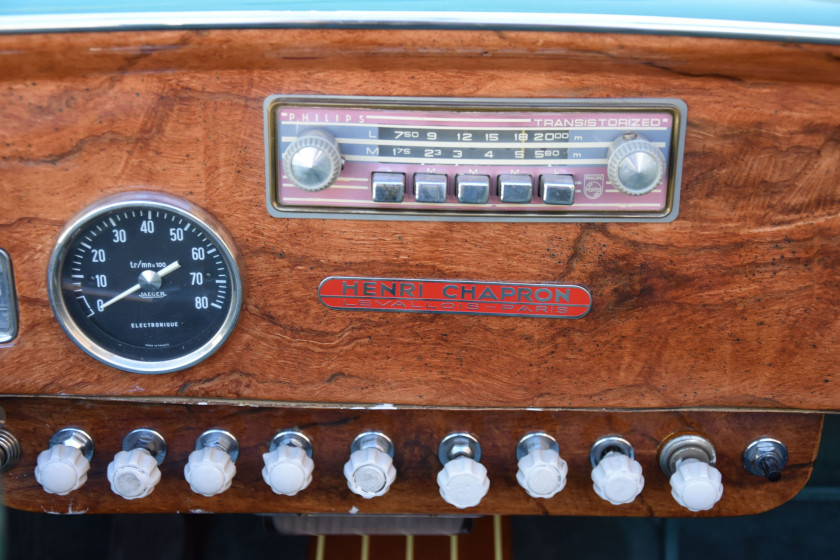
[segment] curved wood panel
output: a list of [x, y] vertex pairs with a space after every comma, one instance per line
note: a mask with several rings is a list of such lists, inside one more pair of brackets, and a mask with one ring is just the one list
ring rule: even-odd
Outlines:
[[[811, 474], [823, 417], [813, 414], [744, 412], [642, 412], [396, 409], [387, 410], [217, 404], [154, 404], [54, 398], [4, 398], [0, 402], [9, 419], [5, 426], [21, 440], [23, 452], [20, 464], [4, 476], [5, 501], [10, 507], [55, 513], [192, 512], [402, 513], [639, 516], [721, 516], [759, 513], [782, 504], [798, 492]], [[657, 450], [662, 440], [673, 433], [690, 430], [704, 433], [715, 445], [725, 488], [721, 501], [710, 511], [692, 514], [672, 500], [668, 478], [658, 468]], [[434, 479], [441, 467], [436, 455], [440, 440], [454, 430], [474, 433], [482, 447], [482, 463], [488, 470], [490, 491], [478, 507], [460, 510], [443, 502]], [[112, 494], [105, 474], [127, 431], [141, 427], [156, 429], [167, 441], [167, 456], [161, 467], [162, 480], [149, 497], [129, 501]], [[93, 437], [96, 449], [85, 486], [65, 497], [45, 493], [33, 477], [37, 457], [55, 431], [70, 424], [84, 429]], [[589, 450], [599, 437], [622, 433], [633, 445], [645, 477], [644, 492], [631, 504], [613, 506], [597, 497], [592, 488]], [[239, 439], [240, 449], [236, 475], [230, 489], [209, 499], [191, 492], [182, 473], [199, 434], [213, 426], [226, 429]], [[367, 500], [352, 494], [342, 473], [354, 436], [371, 429], [381, 430], [394, 441], [397, 478], [386, 495]], [[567, 486], [551, 500], [530, 498], [516, 481], [515, 445], [524, 434], [542, 430], [555, 436], [569, 468]], [[315, 469], [310, 487], [293, 497], [275, 495], [260, 477], [268, 442], [277, 431], [293, 427], [301, 430], [312, 440]], [[773, 483], [745, 472], [740, 454], [752, 440], [769, 434], [785, 442], [791, 457], [780, 482]]]
[[[46, 395], [176, 396], [482, 407], [756, 407], [836, 410], [840, 404], [840, 378], [837, 370], [840, 240], [840, 94], [840, 47], [715, 39], [596, 34], [460, 31], [232, 30], [1, 36], [0, 49], [0, 244], [14, 259], [21, 320], [19, 338], [0, 350], [0, 393]], [[689, 105], [681, 214], [672, 224], [471, 224], [270, 219], [265, 209], [262, 101], [274, 93], [546, 98], [678, 97]], [[229, 228], [245, 257], [248, 296], [239, 325], [221, 351], [199, 366], [167, 376], [125, 374], [90, 359], [69, 341], [51, 315], [44, 279], [48, 257], [59, 230], [74, 212], [108, 194], [137, 188], [168, 191], [204, 207]], [[319, 304], [316, 293], [320, 280], [332, 275], [579, 283], [591, 290], [595, 304], [585, 320], [563, 321], [511, 318], [338, 312]]]

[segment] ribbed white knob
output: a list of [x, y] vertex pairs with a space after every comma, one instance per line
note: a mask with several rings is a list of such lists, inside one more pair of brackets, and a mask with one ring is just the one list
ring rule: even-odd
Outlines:
[[41, 452], [37, 459], [37, 465], [35, 469], [35, 478], [47, 493], [65, 495], [81, 487], [86, 481], [89, 468], [89, 462], [79, 449], [61, 444], [56, 444]]
[[396, 472], [391, 456], [375, 448], [364, 448], [351, 453], [350, 460], [344, 465], [344, 474], [347, 479], [350, 490], [359, 495], [368, 499], [382, 495], [386, 493], [396, 478]]
[[721, 499], [723, 491], [722, 477], [719, 471], [714, 467], [697, 459], [689, 458], [680, 463], [670, 480], [672, 495], [678, 504], [693, 512], [709, 510]]
[[459, 457], [446, 463], [437, 476], [437, 480], [442, 498], [448, 503], [460, 509], [477, 506], [489, 490], [490, 484], [486, 468], [471, 458]]
[[644, 486], [644, 479], [641, 466], [637, 461], [622, 453], [616, 452], [611, 452], [606, 454], [592, 471], [591, 476], [594, 490], [598, 496], [614, 505], [618, 505], [632, 503], [641, 492]]
[[184, 470], [184, 475], [193, 492], [209, 497], [223, 492], [229, 488], [236, 473], [236, 468], [228, 453], [216, 447], [206, 447], [199, 450], [193, 451], [190, 455]]
[[116, 454], [113, 461], [107, 467], [107, 477], [114, 493], [128, 500], [146, 497], [152, 492], [162, 477], [156, 460], [147, 449], [137, 448], [130, 451], [121, 451]]
[[566, 461], [561, 458], [558, 452], [552, 449], [534, 449], [519, 460], [516, 478], [519, 483], [531, 497], [540, 498], [551, 498], [563, 489], [566, 484], [568, 469]]
[[312, 480], [312, 473], [314, 469], [314, 462], [303, 449], [290, 445], [281, 445], [273, 451], [263, 454], [264, 466], [262, 470], [262, 477], [275, 494], [293, 496], [308, 487]]

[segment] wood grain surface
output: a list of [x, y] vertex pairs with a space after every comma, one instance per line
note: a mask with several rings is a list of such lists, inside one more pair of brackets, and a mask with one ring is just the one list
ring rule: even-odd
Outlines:
[[[0, 393], [34, 395], [179, 396], [314, 402], [394, 403], [422, 406], [667, 408], [728, 407], [840, 410], [840, 372], [837, 367], [840, 291], [840, 47], [721, 39], [571, 33], [393, 30], [223, 30], [0, 36], [0, 243], [14, 261], [22, 327], [16, 341], [0, 349]], [[676, 97], [688, 103], [688, 122], [680, 215], [672, 224], [467, 224], [274, 219], [266, 212], [262, 104], [268, 94], [301, 94], [553, 98]], [[67, 339], [51, 313], [45, 284], [47, 261], [59, 230], [75, 212], [108, 194], [134, 189], [162, 190], [185, 198], [207, 209], [229, 229], [245, 258], [247, 298], [237, 330], [217, 354], [188, 371], [158, 376], [128, 375], [92, 360]], [[332, 311], [317, 301], [317, 285], [330, 275], [576, 283], [588, 287], [595, 301], [589, 316], [577, 321]]]
[[[13, 508], [60, 513], [190, 512], [298, 512], [348, 513], [354, 508], [360, 513], [401, 513], [662, 516], [720, 516], [754, 514], [777, 506], [794, 496], [809, 478], [818, 445], [823, 416], [815, 414], [760, 412], [658, 411], [645, 412], [403, 409], [390, 410], [215, 404], [147, 404], [86, 399], [30, 398], [0, 398], [7, 417], [5, 427], [22, 441], [22, 462], [3, 477], [5, 503]], [[692, 514], [671, 499], [669, 482], [658, 466], [657, 449], [669, 435], [687, 431], [702, 432], [715, 445], [725, 488], [721, 501], [710, 511]], [[490, 490], [478, 507], [460, 511], [442, 501], [435, 480], [441, 466], [436, 455], [440, 440], [453, 431], [472, 432], [482, 446], [482, 463], [488, 470]], [[127, 501], [112, 493], [105, 474], [127, 431], [142, 427], [155, 429], [167, 440], [167, 456], [161, 468], [162, 480], [147, 498]], [[37, 457], [55, 431], [69, 425], [82, 428], [94, 438], [95, 452], [85, 486], [66, 496], [49, 495], [42, 490], [33, 475]], [[632, 504], [613, 506], [597, 497], [592, 488], [589, 450], [596, 439], [618, 433], [631, 441], [645, 477], [644, 491]], [[191, 492], [182, 471], [199, 435], [211, 427], [226, 429], [237, 438], [241, 447], [232, 488], [210, 499]], [[276, 431], [297, 427], [312, 440], [315, 469], [310, 487], [293, 497], [275, 495], [261, 478], [262, 456]], [[361, 432], [380, 429], [394, 441], [397, 479], [383, 497], [364, 499], [351, 492], [342, 473], [353, 439]], [[516, 481], [515, 447], [521, 437], [534, 431], [544, 431], [554, 436], [569, 467], [567, 486], [551, 500], [530, 498]], [[780, 482], [772, 483], [744, 471], [741, 455], [750, 442], [763, 435], [778, 438], [787, 445], [791, 458]]]

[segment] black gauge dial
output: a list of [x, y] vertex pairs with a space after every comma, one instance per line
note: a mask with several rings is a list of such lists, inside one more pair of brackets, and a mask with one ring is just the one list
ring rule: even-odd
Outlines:
[[117, 368], [140, 373], [164, 373], [188, 367], [207, 357], [221, 345], [233, 329], [243, 299], [236, 251], [229, 237], [212, 217], [185, 201], [157, 193], [130, 193], [108, 198], [79, 214], [65, 228], [54, 252], [49, 271], [50, 299], [57, 317], [70, 338], [90, 355]]

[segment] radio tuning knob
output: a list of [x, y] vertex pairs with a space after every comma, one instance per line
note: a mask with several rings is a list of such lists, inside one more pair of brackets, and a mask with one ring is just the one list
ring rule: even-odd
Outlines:
[[656, 188], [661, 182], [665, 173], [666, 164], [664, 156], [655, 145], [642, 136], [635, 132], [627, 132], [613, 141], [608, 150], [607, 155], [608, 162], [607, 169], [609, 180], [616, 189], [625, 194], [635, 196], [647, 194]]
[[315, 129], [304, 132], [288, 145], [282, 156], [284, 172], [287, 178], [297, 187], [306, 191], [319, 191], [332, 185], [338, 177], [343, 166], [343, 161], [335, 138], [327, 131], [320, 129]]

